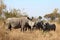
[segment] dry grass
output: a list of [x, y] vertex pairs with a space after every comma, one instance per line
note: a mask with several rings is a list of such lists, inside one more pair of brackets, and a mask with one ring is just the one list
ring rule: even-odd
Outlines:
[[[19, 29], [15, 29], [11, 31], [6, 30], [8, 31], [6, 31], [2, 26], [3, 22], [1, 20], [0, 25], [0, 40], [60, 40], [60, 26], [59, 28], [60, 24], [55, 23], [57, 27], [56, 26], [56, 31], [54, 32], [55, 31], [46, 32], [42, 33], [44, 32], [37, 30], [31, 31], [33, 32], [27, 31], [23, 33], [22, 31], [21, 33]], [[7, 32], [9, 33], [6, 33]]]

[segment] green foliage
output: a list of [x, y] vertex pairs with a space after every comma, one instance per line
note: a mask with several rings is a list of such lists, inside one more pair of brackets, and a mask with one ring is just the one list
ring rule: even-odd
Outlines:
[[11, 11], [10, 12], [6, 11], [5, 14], [6, 18], [17, 17], [17, 13], [15, 13]]
[[23, 15], [20, 13], [19, 13], [17, 9], [13, 9], [9, 12], [8, 10], [4, 12], [6, 17], [7, 18], [16, 17], [20, 17], [24, 16], [27, 17], [29, 15]]
[[38, 19], [42, 19], [41, 15], [40, 17], [39, 15]]
[[54, 9], [54, 11], [52, 13], [48, 14], [47, 13], [44, 17], [53, 21], [57, 18], [60, 17], [60, 14], [59, 14], [57, 9]]

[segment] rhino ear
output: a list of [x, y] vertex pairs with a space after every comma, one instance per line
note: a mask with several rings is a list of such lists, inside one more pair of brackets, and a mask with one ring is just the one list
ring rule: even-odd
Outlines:
[[26, 18], [29, 19], [29, 17]]
[[26, 18], [30, 20], [30, 18], [28, 17]]

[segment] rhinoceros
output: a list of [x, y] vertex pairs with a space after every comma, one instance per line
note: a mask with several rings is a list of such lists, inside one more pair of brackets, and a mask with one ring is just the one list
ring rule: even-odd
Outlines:
[[[34, 22], [33, 22], [26, 17], [22, 17], [20, 18], [10, 18], [6, 19], [4, 23], [5, 23], [6, 27], [11, 30], [13, 28], [21, 28], [21, 31], [24, 31], [24, 28], [28, 28], [27, 27], [31, 29], [33, 28]], [[26, 25], [26, 26], [25, 27], [25, 25]]]

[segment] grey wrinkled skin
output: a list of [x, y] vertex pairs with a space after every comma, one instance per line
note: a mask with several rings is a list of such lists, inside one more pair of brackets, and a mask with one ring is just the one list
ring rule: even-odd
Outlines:
[[23, 17], [19, 18], [9, 18], [5, 20], [5, 23], [6, 27], [11, 29], [12, 28], [19, 26], [21, 26], [21, 30], [23, 31], [24, 26], [27, 21], [28, 23], [28, 19], [26, 17]]
[[7, 28], [11, 30], [13, 28], [21, 28], [21, 31], [24, 31], [25, 28], [29, 28], [32, 29], [34, 24], [35, 23], [30, 20], [26, 18], [28, 17], [22, 17], [20, 18], [9, 18], [5, 20], [7, 21], [4, 22]]

